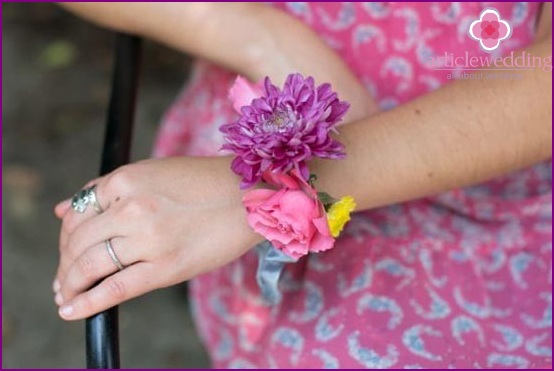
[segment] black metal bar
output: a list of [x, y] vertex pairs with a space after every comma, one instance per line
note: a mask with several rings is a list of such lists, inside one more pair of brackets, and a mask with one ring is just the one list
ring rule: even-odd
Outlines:
[[[141, 40], [137, 37], [124, 34], [116, 34], [116, 51], [112, 81], [111, 94], [108, 111], [100, 174], [105, 174], [129, 162], [130, 154], [136, 97], [138, 84], [140, 51]], [[114, 369], [120, 367], [118, 324], [118, 309], [114, 307], [91, 317], [86, 320], [86, 363], [88, 369]]]

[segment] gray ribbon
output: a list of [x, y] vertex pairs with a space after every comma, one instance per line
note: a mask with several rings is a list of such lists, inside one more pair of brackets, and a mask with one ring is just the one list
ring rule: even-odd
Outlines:
[[264, 241], [256, 246], [258, 254], [258, 266], [256, 274], [257, 282], [264, 300], [270, 305], [277, 305], [282, 299], [282, 295], [278, 286], [281, 274], [286, 264], [296, 262], [299, 260], [289, 256], [276, 248], [268, 241]]

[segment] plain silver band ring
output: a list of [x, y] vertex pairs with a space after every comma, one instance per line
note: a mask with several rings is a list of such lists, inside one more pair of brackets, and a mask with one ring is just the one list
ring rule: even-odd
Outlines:
[[117, 270], [122, 270], [125, 268], [121, 262], [119, 260], [116, 255], [112, 245], [110, 239], [109, 239], [105, 241], [106, 249], [112, 261], [116, 266], [119, 269]]
[[104, 211], [100, 204], [99, 204], [96, 193], [96, 185], [92, 185], [88, 190], [88, 194], [90, 202], [93, 206], [94, 209], [97, 214], [101, 214]]

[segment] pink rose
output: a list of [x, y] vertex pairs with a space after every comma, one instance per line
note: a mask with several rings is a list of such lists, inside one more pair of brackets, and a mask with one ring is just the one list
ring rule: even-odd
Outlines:
[[233, 85], [229, 91], [229, 98], [233, 104], [233, 107], [237, 113], [241, 114], [241, 107], [250, 105], [253, 100], [262, 96], [263, 92], [262, 82], [257, 84], [253, 84], [241, 76], [237, 76], [237, 77]]
[[268, 189], [257, 189], [247, 192], [243, 198], [243, 203], [248, 213], [248, 223], [255, 231], [263, 236], [272, 243], [274, 247], [279, 249], [294, 258], [299, 258], [311, 252], [325, 251], [332, 248], [334, 244], [334, 239], [331, 235], [326, 216], [322, 203], [318, 200], [316, 192], [312, 187], [307, 184], [297, 172], [293, 170], [290, 174], [273, 174], [267, 171], [264, 175], [264, 179], [267, 183], [281, 188], [276, 190]]

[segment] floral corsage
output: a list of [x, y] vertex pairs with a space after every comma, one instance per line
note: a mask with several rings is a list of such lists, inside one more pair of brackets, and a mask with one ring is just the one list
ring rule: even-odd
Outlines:
[[285, 263], [291, 263], [310, 253], [325, 251], [331, 249], [356, 205], [352, 197], [348, 196], [337, 199], [315, 189], [317, 176], [309, 171], [309, 161], [315, 158], [330, 159], [341, 159], [345, 157], [344, 146], [330, 135], [350, 107], [347, 103], [339, 100], [337, 94], [331, 90], [330, 84], [323, 84], [316, 87], [313, 77], [304, 78], [301, 74], [290, 74], [286, 80], [283, 89], [279, 89], [266, 77], [263, 83], [253, 84], [241, 77], [237, 78], [229, 94], [235, 110], [240, 114], [236, 121], [220, 126], [225, 142], [221, 149], [236, 155], [230, 168], [242, 178], [241, 189], [256, 187], [245, 192], [243, 203], [247, 211], [248, 225], [268, 240], [258, 246], [259, 256], [257, 279], [264, 298], [271, 304], [277, 304], [281, 298], [278, 288], [278, 280]]

